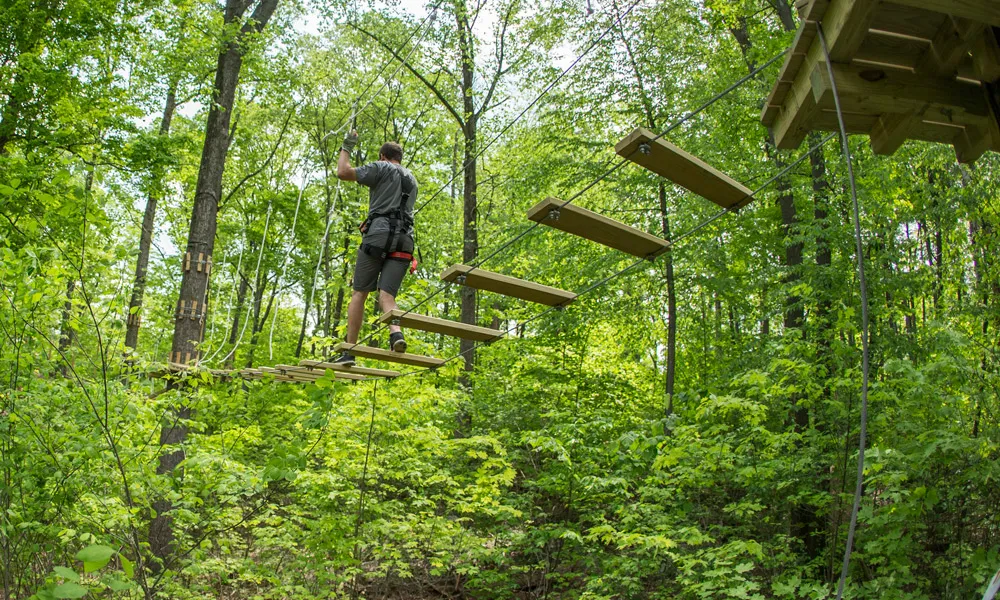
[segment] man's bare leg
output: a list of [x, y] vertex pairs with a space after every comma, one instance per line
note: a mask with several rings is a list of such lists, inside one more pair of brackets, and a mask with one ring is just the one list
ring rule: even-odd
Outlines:
[[348, 317], [347, 342], [352, 344], [357, 343], [363, 320], [366, 300], [368, 296], [369, 292], [354, 290], [348, 308]]
[[[398, 308], [394, 297], [390, 294], [383, 290], [379, 290], [379, 297], [380, 307], [383, 314]], [[390, 323], [389, 327], [390, 333], [397, 333], [401, 331], [401, 329], [398, 325], [394, 325]]]

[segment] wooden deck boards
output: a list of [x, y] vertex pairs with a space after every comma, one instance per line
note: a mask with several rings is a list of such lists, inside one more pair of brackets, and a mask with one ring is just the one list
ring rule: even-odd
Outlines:
[[800, 0], [795, 3], [803, 22], [760, 117], [771, 130], [778, 149], [798, 148], [809, 131], [838, 129], [827, 113], [833, 109], [832, 87], [817, 32], [820, 21], [830, 47], [830, 56], [843, 107], [857, 126], [863, 116], [870, 117], [871, 128], [862, 131], [848, 123], [849, 131], [870, 135], [874, 151], [881, 154], [893, 154], [907, 139], [953, 144], [960, 162], [973, 162], [988, 149], [1000, 152], [1000, 116], [992, 111], [984, 95], [984, 85], [1000, 79], [1000, 36], [995, 28], [1000, 26], [1000, 2], [993, 0]]
[[387, 323], [398, 319], [400, 327], [416, 329], [476, 341], [492, 341], [503, 337], [505, 333], [501, 331], [428, 316], [404, 311], [398, 309], [383, 314], [378, 321], [382, 323]]
[[[528, 210], [528, 219], [636, 256], [644, 258], [654, 258], [669, 248], [669, 242], [637, 229], [572, 204], [566, 204], [558, 198], [549, 197]], [[558, 218], [552, 218], [549, 213], [558, 208]]]
[[[724, 208], [735, 208], [743, 205], [750, 197], [753, 192], [727, 175], [687, 152], [643, 128], [637, 128], [616, 145], [615, 150], [617, 154], [655, 173]], [[640, 147], [645, 144], [650, 152], [644, 153]]]
[[395, 378], [401, 374], [397, 371], [387, 370], [356, 366], [349, 367], [329, 362], [310, 360], [301, 360], [299, 364], [298, 368], [306, 367], [310, 369], [321, 370], [328, 369], [333, 371], [338, 375], [365, 376]]
[[575, 293], [559, 289], [461, 264], [456, 264], [443, 271], [440, 277], [443, 281], [456, 282], [463, 274], [465, 278], [461, 284], [473, 288], [492, 292], [532, 302], [553, 306], [564, 306], [574, 301], [576, 297]]
[[428, 356], [406, 353], [400, 353], [373, 347], [347, 343], [339, 343], [335, 348], [336, 351], [345, 351], [349, 352], [355, 356], [360, 357], [414, 366], [431, 368], [439, 366], [445, 362], [444, 359]]

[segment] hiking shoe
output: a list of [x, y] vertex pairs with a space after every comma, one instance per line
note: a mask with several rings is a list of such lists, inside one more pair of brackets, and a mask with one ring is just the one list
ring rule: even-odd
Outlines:
[[407, 344], [405, 340], [402, 332], [397, 332], [395, 333], [391, 333], [390, 338], [390, 346], [392, 351], [399, 353], [404, 353], [407, 348]]
[[356, 363], [354, 356], [349, 353], [345, 351], [335, 360], [334, 359], [333, 364], [342, 366], [347, 367], [353, 367]]

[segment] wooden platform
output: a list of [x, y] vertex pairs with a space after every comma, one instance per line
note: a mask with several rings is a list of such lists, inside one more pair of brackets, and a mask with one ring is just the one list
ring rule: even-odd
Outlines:
[[416, 329], [476, 341], [491, 341], [504, 337], [504, 332], [497, 330], [413, 313], [407, 313], [402, 310], [398, 309], [383, 314], [379, 319], [379, 323], [388, 323], [398, 318], [400, 327]]
[[551, 306], [564, 306], [574, 301], [576, 297], [575, 293], [523, 280], [465, 265], [459, 264], [450, 267], [440, 274], [443, 281], [456, 282], [463, 274], [465, 278], [461, 285]]
[[347, 351], [357, 357], [360, 357], [421, 367], [433, 368], [444, 364], [444, 359], [416, 354], [395, 352], [388, 350], [373, 347], [347, 343], [339, 343], [335, 348], [336, 351], [341, 352]]
[[724, 208], [737, 209], [750, 201], [752, 191], [700, 159], [688, 153], [644, 128], [637, 128], [615, 146], [615, 150], [618, 155], [647, 169]]
[[[319, 379], [325, 375], [325, 370], [301, 365], [277, 364], [274, 368], [287, 375], [293, 376], [301, 378], [306, 377], [314, 379]], [[347, 380], [360, 381], [366, 379], [363, 373], [343, 372], [335, 372], [334, 377], [338, 379]]]
[[[564, 202], [557, 198], [549, 197], [528, 210], [527, 216], [529, 219], [596, 242], [609, 247], [643, 258], [654, 258], [669, 248], [669, 242], [640, 230], [571, 204], [562, 206]], [[550, 213], [558, 208], [558, 218], [553, 218]]]
[[319, 371], [327, 369], [334, 371], [338, 375], [367, 376], [394, 378], [401, 374], [397, 371], [378, 369], [356, 366], [348, 367], [334, 363], [312, 360], [301, 360], [297, 368], [307, 367], [307, 368]]
[[826, 37], [848, 132], [869, 134], [874, 152], [892, 155], [906, 140], [920, 140], [953, 144], [960, 162], [973, 162], [987, 150], [1000, 151], [1000, 42], [996, 27], [1000, 27], [1000, 2], [994, 0], [801, 0], [795, 3], [803, 22], [762, 112], [762, 122], [770, 128], [779, 149], [797, 148], [811, 130], [837, 131], [831, 81], [817, 31], [820, 22]]

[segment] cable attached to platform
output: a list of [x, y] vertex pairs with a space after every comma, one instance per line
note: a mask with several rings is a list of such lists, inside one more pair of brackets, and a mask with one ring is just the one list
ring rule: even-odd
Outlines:
[[847, 167], [853, 206], [853, 217], [861, 307], [862, 361], [862, 379], [858, 466], [855, 492], [843, 563], [837, 590], [837, 600], [841, 600], [847, 578], [863, 488], [867, 426], [870, 358], [869, 345], [869, 318], [867, 285], [864, 267], [864, 259], [859, 204], [852, 158], [835, 76], [832, 67], [828, 45], [821, 23], [817, 23], [817, 30], [826, 61], [826, 67], [830, 80], [838, 122], [842, 148]]

